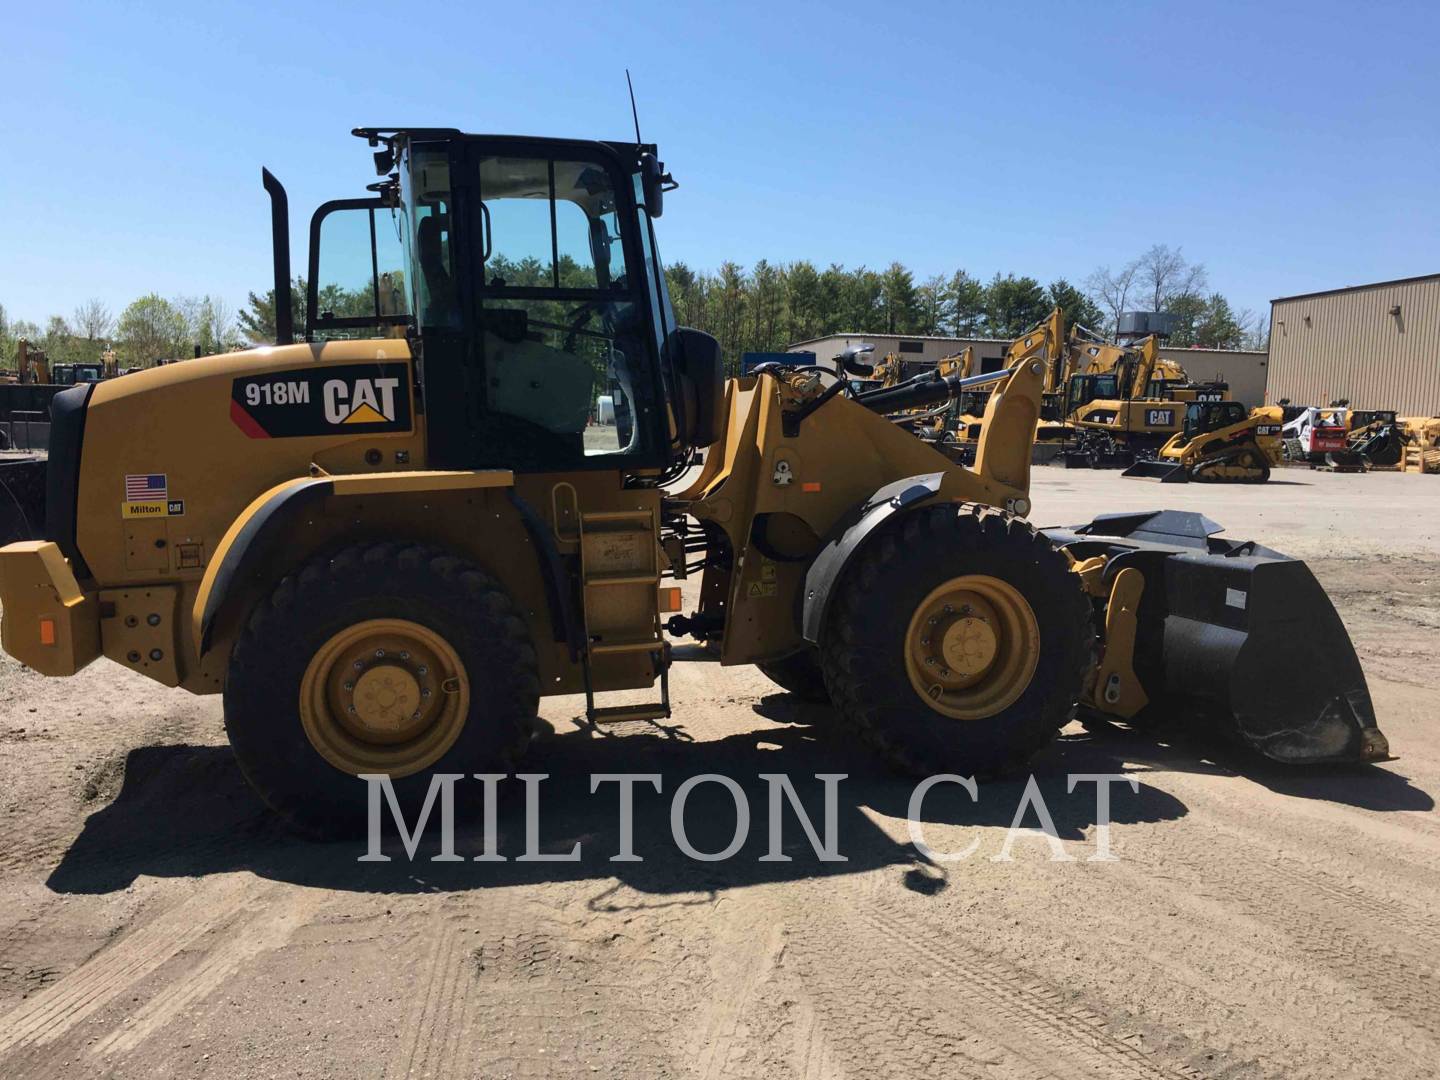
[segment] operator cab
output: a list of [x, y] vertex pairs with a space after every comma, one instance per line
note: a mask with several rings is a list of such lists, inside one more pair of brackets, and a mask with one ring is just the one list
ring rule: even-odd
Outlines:
[[465, 134], [447, 129], [356, 129], [373, 147], [379, 182], [369, 186], [373, 198], [335, 200], [319, 207], [311, 221], [305, 341], [405, 336], [410, 342], [432, 468], [502, 467], [528, 472], [602, 468], [647, 475], [666, 470], [704, 432], [704, 417], [718, 405], [719, 354], [708, 335], [677, 329], [655, 246], [652, 219], [660, 214], [663, 192], [673, 185], [650, 145]]
[[1186, 443], [1198, 436], [1243, 422], [1248, 415], [1243, 403], [1232, 401], [1203, 401], [1197, 400], [1187, 405], [1182, 430], [1183, 439]]
[[1067, 415], [1095, 400], [1115, 400], [1119, 398], [1118, 379], [1114, 372], [1100, 374], [1077, 374], [1072, 376], [1068, 384], [1066, 410]]

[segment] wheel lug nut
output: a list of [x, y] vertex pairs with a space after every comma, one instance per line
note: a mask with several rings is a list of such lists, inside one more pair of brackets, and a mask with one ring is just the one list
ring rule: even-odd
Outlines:
[[353, 691], [354, 687], [353, 681], [346, 681], [344, 684], [344, 689], [347, 691]]
[[382, 649], [376, 649], [375, 654], [376, 658], [384, 658], [386, 652]]
[[401, 660], [410, 660], [410, 653], [407, 651], [401, 651], [399, 655]]
[[428, 675], [428, 667], [425, 665], [420, 665], [417, 670], [417, 673], [422, 676]]
[[359, 660], [356, 660], [353, 665], [354, 669], [359, 670], [363, 669], [363, 662]]
[[943, 606], [943, 612], [948, 615], [953, 613], [953, 609], [951, 605], [947, 604]]
[[356, 706], [353, 704], [347, 707], [347, 712], [350, 714], [355, 714], [357, 711]]
[[421, 689], [421, 697], [427, 698], [431, 696], [431, 690], [427, 687]]

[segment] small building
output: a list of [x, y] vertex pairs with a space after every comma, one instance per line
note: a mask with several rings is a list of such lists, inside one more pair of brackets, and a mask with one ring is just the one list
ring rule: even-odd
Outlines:
[[1440, 273], [1279, 298], [1272, 301], [1270, 350], [1271, 366], [1266, 398], [1273, 403], [1284, 398], [1297, 405], [1323, 406], [1342, 398], [1360, 410], [1392, 409], [1406, 416], [1440, 415]]
[[1231, 398], [1253, 408], [1265, 403], [1269, 357], [1265, 351], [1247, 350], [1194, 348], [1161, 346], [1160, 356], [1181, 365], [1192, 380], [1203, 382], [1216, 381], [1228, 384]]
[[1011, 339], [979, 338], [960, 338], [944, 336], [902, 336], [879, 334], [844, 333], [794, 343], [788, 347], [788, 352], [813, 352], [821, 363], [831, 360], [849, 345], [868, 343], [874, 346], [873, 359], [877, 361], [887, 354], [895, 354], [904, 362], [932, 366], [943, 358], [958, 354], [968, 345], [974, 347], [978, 366], [976, 373], [986, 373], [1001, 369], [1005, 354], [1011, 343]]
[[[845, 333], [795, 343], [788, 348], [792, 352], [813, 352], [823, 363], [851, 344], [868, 343], [875, 346], [874, 359], [893, 353], [904, 361], [930, 365], [945, 357], [957, 354], [967, 345], [974, 345], [977, 361], [977, 373], [988, 373], [1002, 368], [1011, 339], [928, 336], [907, 336]], [[1190, 377], [1198, 381], [1222, 381], [1229, 384], [1232, 397], [1252, 408], [1264, 402], [1267, 382], [1267, 355], [1264, 351], [1199, 349], [1162, 347], [1160, 355], [1183, 366]]]

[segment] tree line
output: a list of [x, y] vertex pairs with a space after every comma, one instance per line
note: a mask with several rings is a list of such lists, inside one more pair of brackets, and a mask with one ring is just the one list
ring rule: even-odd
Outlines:
[[[715, 335], [729, 364], [737, 365], [743, 352], [781, 351], [796, 342], [838, 333], [1013, 338], [1044, 318], [1055, 305], [1063, 308], [1069, 320], [1112, 336], [1120, 313], [1129, 310], [1170, 312], [1179, 322], [1170, 345], [1218, 348], [1267, 348], [1268, 318], [1248, 310], [1236, 311], [1221, 293], [1209, 291], [1205, 266], [1187, 261], [1180, 249], [1158, 244], [1117, 269], [1099, 267], [1077, 285], [1062, 277], [1044, 285], [1035, 277], [1005, 273], [983, 281], [962, 269], [921, 279], [898, 261], [881, 270], [832, 264], [822, 269], [805, 260], [782, 264], [761, 260], [748, 269], [730, 260], [711, 273], [677, 262], [666, 269], [667, 284], [678, 321]], [[212, 354], [275, 341], [274, 289], [250, 294], [238, 312], [213, 296], [165, 298], [153, 293], [137, 298], [115, 317], [100, 300], [87, 300], [68, 317], [53, 314], [44, 325], [9, 318], [0, 304], [0, 356], [8, 362], [22, 336], [47, 352], [51, 362], [94, 362], [109, 344], [124, 367], [148, 366], [159, 360]], [[359, 314], [373, 309], [368, 288], [349, 293], [329, 285], [317, 299], [321, 310]], [[305, 280], [298, 278], [292, 283], [292, 304], [297, 327], [305, 325]], [[525, 267], [513, 268], [517, 280], [525, 278]]]
[[716, 336], [729, 363], [735, 364], [742, 353], [780, 351], [793, 343], [840, 333], [1015, 338], [1060, 306], [1070, 321], [1112, 337], [1121, 312], [1131, 310], [1167, 312], [1176, 317], [1178, 327], [1168, 343], [1178, 347], [1267, 348], [1268, 320], [1248, 310], [1235, 311], [1222, 294], [1208, 291], [1204, 265], [1190, 263], [1179, 248], [1157, 245], [1118, 269], [1099, 267], [1078, 286], [1061, 277], [1045, 286], [1035, 277], [998, 273], [985, 282], [962, 270], [921, 279], [898, 261], [879, 271], [863, 266], [850, 270], [836, 263], [821, 270], [807, 260], [775, 265], [763, 259], [748, 269], [728, 261], [713, 272], [696, 271], [679, 262], [666, 269], [667, 282], [678, 321]]
[[0, 360], [11, 363], [21, 338], [45, 352], [50, 363], [97, 363], [107, 347], [113, 348], [121, 367], [146, 367], [159, 360], [191, 357], [197, 348], [203, 356], [247, 347], [249, 341], [226, 302], [213, 296], [165, 298], [153, 293], [135, 299], [117, 317], [100, 299], [89, 299], [74, 309], [71, 316], [51, 315], [43, 326], [23, 319], [12, 319], [0, 303]]

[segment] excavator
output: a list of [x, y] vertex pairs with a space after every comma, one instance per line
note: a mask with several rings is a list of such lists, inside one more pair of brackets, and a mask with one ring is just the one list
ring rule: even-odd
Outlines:
[[1180, 430], [1187, 405], [1192, 402], [1215, 402], [1228, 400], [1228, 387], [1222, 383], [1193, 383], [1180, 365], [1159, 357], [1160, 339], [1152, 334], [1129, 349], [1088, 338], [1083, 334], [1071, 342], [1071, 350], [1089, 358], [1083, 369], [1070, 376], [1066, 386], [1065, 414], [1074, 436], [1063, 457], [1067, 467], [1129, 467], [1140, 457], [1151, 456]]
[[[40, 675], [70, 677], [99, 658], [164, 686], [222, 696], [226, 731], [241, 771], [271, 808], [304, 834], [342, 835], [365, 827], [370, 776], [388, 776], [397, 810], [411, 816], [434, 799], [434, 774], [509, 771], [532, 739], [541, 696], [581, 694], [588, 726], [669, 717], [671, 665], [698, 654], [727, 666], [753, 665], [790, 692], [821, 699], [904, 772], [993, 776], [1020, 768], [1081, 710], [1119, 718], [1195, 715], [1262, 755], [1285, 763], [1368, 762], [1389, 756], [1354, 648], [1328, 598], [1303, 562], [1221, 532], [1202, 515], [1161, 511], [1102, 516], [1080, 526], [1040, 530], [1029, 522], [1031, 453], [1050, 344], [1038, 330], [1004, 370], [972, 376], [931, 372], [889, 387], [859, 390], [827, 368], [773, 366], [727, 381], [716, 339], [676, 324], [659, 255], [658, 224], [675, 184], [652, 143], [465, 134], [452, 128], [356, 128], [376, 166], [368, 195], [325, 202], [311, 217], [307, 317], [298, 329], [291, 309], [288, 196], [267, 169], [277, 306], [275, 344], [66, 389], [54, 399], [44, 520], [32, 538], [0, 547], [0, 644]], [[990, 387], [973, 468], [957, 465], [886, 418], [903, 410], [936, 408]], [[599, 394], [625, 398], [629, 429], [591, 424]], [[399, 307], [378, 298], [381, 270], [406, 283]], [[369, 284], [333, 305], [320, 290], [356, 281]], [[844, 374], [869, 373], [853, 356]]]

